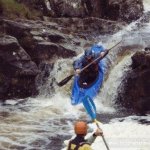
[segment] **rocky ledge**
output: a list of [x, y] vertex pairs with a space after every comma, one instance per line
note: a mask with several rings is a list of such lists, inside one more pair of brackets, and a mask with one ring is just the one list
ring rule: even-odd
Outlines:
[[130, 109], [132, 109], [136, 112], [141, 114], [145, 114], [148, 111], [150, 111], [150, 52], [148, 48], [146, 48], [146, 51], [137, 52], [137, 53], [133, 55], [132, 60], [132, 64], [131, 69], [128, 74], [126, 79], [124, 81], [124, 86], [122, 90], [123, 93], [119, 96], [119, 98], [122, 104], [126, 107]]
[[16, 38], [8, 35], [3, 35], [1, 36], [0, 37], [0, 73], [0, 99], [11, 98], [13, 97], [18, 98], [22, 98], [30, 95], [34, 93], [35, 91], [35, 85], [33, 81], [34, 81], [36, 76], [39, 72], [37, 65], [31, 60], [31, 58], [26, 52], [19, 44]]

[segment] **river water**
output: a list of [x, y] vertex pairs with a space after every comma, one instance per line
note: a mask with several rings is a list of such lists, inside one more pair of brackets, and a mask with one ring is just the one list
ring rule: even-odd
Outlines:
[[[41, 87], [40, 95], [35, 98], [22, 99], [18, 100], [10, 100], [0, 104], [0, 150], [64, 150], [69, 139], [74, 135], [73, 130], [73, 123], [77, 120], [85, 120], [90, 122], [90, 119], [87, 115], [82, 105], [72, 106], [70, 103], [70, 95], [71, 81], [65, 86], [61, 88], [54, 85], [53, 90], [58, 92], [49, 92], [49, 86], [52, 82], [52, 78], [55, 77], [58, 82], [72, 72], [72, 67], [71, 65], [73, 60], [67, 59], [64, 60], [59, 60], [56, 64], [46, 84]], [[102, 123], [99, 124], [103, 130], [106, 139], [111, 150], [150, 150], [150, 114], [143, 116], [139, 116], [121, 109], [116, 105], [117, 94], [121, 85], [121, 83], [126, 73], [130, 69], [131, 57], [135, 51], [142, 50], [145, 45], [147, 45], [150, 38], [150, 25], [149, 21], [142, 21], [145, 19], [140, 19], [140, 20], [132, 23], [119, 32], [111, 36], [108, 40], [102, 41], [106, 47], [111, 47], [122, 39], [122, 43], [115, 50], [110, 52], [106, 59], [106, 78], [100, 93], [94, 100], [97, 108], [98, 118]], [[101, 137], [98, 137], [92, 146], [94, 150], [106, 150], [106, 149]], [[150, 0], [144, 0], [145, 14], [150, 10]], [[90, 131], [95, 130], [95, 124], [89, 123]], [[105, 37], [98, 37], [99, 39], [103, 39]], [[107, 35], [104, 39], [108, 39]]]

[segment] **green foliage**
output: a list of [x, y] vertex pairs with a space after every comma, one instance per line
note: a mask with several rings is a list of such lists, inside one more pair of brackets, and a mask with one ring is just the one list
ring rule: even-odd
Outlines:
[[25, 5], [21, 3], [19, 3], [14, 0], [0, 0], [0, 11], [2, 12], [3, 16], [5, 16], [11, 18], [23, 18], [32, 19], [36, 17], [37, 17], [37, 12], [32, 11]]

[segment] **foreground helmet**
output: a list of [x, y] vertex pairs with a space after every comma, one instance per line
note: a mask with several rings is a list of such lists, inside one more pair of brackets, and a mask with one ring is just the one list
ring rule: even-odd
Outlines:
[[75, 133], [81, 135], [85, 135], [87, 132], [87, 128], [88, 128], [86, 123], [82, 121], [77, 121], [79, 122], [76, 122], [74, 127]]

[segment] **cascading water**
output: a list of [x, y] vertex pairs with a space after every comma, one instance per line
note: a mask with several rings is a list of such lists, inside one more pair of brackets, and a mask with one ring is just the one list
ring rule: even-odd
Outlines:
[[[70, 95], [71, 81], [65, 86], [61, 88], [55, 85], [54, 76], [57, 82], [59, 81], [73, 72], [72, 65], [73, 60], [69, 59], [64, 60], [59, 60], [55, 65], [46, 84], [41, 87], [40, 95], [38, 97], [34, 98], [16, 100], [10, 100], [0, 105], [0, 150], [44, 150], [48, 149], [53, 150], [61, 150], [66, 146], [62, 144], [65, 139], [69, 139], [73, 134], [73, 122], [77, 120], [77, 119], [90, 120], [87, 115], [82, 105], [72, 106], [70, 103]], [[124, 149], [129, 150], [150, 150], [150, 115], [144, 116], [138, 116], [122, 114], [115, 105], [118, 91], [122, 81], [126, 73], [130, 68], [132, 54], [138, 49], [141, 50], [143, 45], [147, 43], [149, 33], [150, 23], [146, 22], [147, 23], [142, 22], [143, 26], [139, 28], [135, 25], [139, 22], [134, 22], [121, 31], [112, 36], [104, 45], [109, 48], [122, 39], [122, 44], [116, 49], [111, 51], [107, 57], [106, 62], [108, 70], [106, 73], [107, 78], [105, 80], [100, 93], [95, 99], [95, 103], [97, 107], [98, 117], [104, 124], [100, 124], [105, 136], [111, 150], [120, 150]], [[106, 150], [105, 146], [101, 138], [99, 136], [92, 146], [94, 150]], [[144, 0], [145, 10], [145, 14], [150, 8], [150, 0]], [[56, 93], [50, 94], [49, 89], [50, 91], [49, 84], [53, 85], [53, 89]], [[96, 129], [95, 124], [89, 124], [90, 128]], [[132, 48], [137, 48], [133, 51], [131, 51]]]

